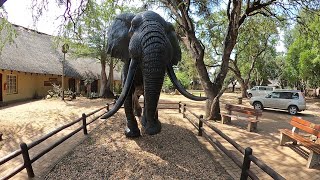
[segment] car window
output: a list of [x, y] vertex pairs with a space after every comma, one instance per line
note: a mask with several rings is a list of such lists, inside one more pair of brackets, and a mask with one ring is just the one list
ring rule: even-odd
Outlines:
[[292, 94], [294, 93], [290, 92], [281, 92], [280, 94], [280, 98], [283, 99], [292, 99]]
[[254, 87], [250, 90], [255, 91], [256, 89], [256, 87]]
[[265, 88], [269, 91], [273, 91], [273, 88]]
[[272, 92], [271, 94], [271, 98], [280, 98], [280, 93], [278, 92]]
[[299, 99], [299, 94], [298, 93], [294, 93], [292, 96], [292, 99]]
[[266, 87], [259, 87], [259, 90], [266, 90]]

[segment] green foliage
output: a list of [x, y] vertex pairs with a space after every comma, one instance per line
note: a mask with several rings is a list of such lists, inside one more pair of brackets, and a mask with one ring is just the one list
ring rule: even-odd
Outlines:
[[[0, 55], [5, 45], [9, 43], [9, 44], [14, 42], [14, 38], [16, 38], [17, 34], [16, 30], [14, 29], [12, 24], [8, 22], [6, 18], [1, 17], [1, 11], [0, 13]], [[1, 7], [0, 9], [1, 10]]]
[[[175, 73], [177, 74], [176, 75], [178, 79], [184, 88], [187, 89], [189, 88], [191, 80], [190, 79], [187, 72], [183, 72], [179, 71]], [[175, 89], [174, 86], [171, 81], [169, 77], [167, 76], [166, 75], [163, 85], [163, 89], [165, 89], [167, 91], [173, 91]]]
[[290, 45], [286, 59], [284, 69], [284, 78], [288, 79], [289, 86], [300, 86], [319, 87], [320, 61], [320, 45], [319, 41], [320, 35], [320, 17], [315, 14], [306, 13], [303, 11], [299, 14], [301, 14], [301, 19], [306, 23], [302, 25], [298, 24], [294, 27], [292, 35], [293, 39], [294, 39]]

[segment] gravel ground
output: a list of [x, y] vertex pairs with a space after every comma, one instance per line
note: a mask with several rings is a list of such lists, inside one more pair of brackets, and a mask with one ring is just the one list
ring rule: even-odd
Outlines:
[[194, 132], [187, 130], [192, 127], [181, 118], [177, 119], [177, 112], [160, 110], [160, 120], [162, 123], [162, 133], [151, 136], [143, 134], [141, 138], [129, 139], [125, 137], [123, 132], [124, 124], [124, 117], [123, 113], [118, 113], [113, 117], [90, 133], [86, 140], [58, 163], [43, 179], [232, 179], [220, 165], [213, 158], [209, 151], [200, 144]]

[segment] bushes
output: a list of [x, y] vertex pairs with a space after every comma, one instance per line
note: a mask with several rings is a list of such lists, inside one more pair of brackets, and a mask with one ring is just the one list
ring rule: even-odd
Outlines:
[[[186, 72], [177, 72], [176, 75], [178, 79], [184, 88], [187, 89], [189, 88], [191, 80], [189, 78]], [[163, 85], [163, 87], [164, 92], [170, 92], [174, 91], [175, 88], [170, 79], [166, 74]]]

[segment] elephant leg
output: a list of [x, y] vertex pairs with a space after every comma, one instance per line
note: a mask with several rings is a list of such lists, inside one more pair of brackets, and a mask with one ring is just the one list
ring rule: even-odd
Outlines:
[[161, 61], [157, 61], [155, 62], [151, 62], [152, 66], [150, 69], [146, 69], [144, 72], [144, 81], [145, 87], [144, 91], [145, 105], [144, 117], [146, 122], [145, 128], [145, 132], [150, 135], [156, 134], [160, 132], [161, 130], [161, 124], [158, 118], [157, 113], [157, 108], [163, 82], [164, 78], [164, 72], [165, 74], [164, 67], [162, 70], [161, 66], [162, 67]]
[[[136, 137], [140, 136], [140, 130], [139, 130], [137, 122], [133, 112], [133, 97], [135, 89], [135, 86], [132, 86], [128, 95], [125, 101], [124, 102], [124, 106], [126, 118], [127, 127], [125, 129], [125, 133], [126, 137]], [[123, 70], [124, 79], [126, 79], [127, 75], [127, 68], [125, 63], [125, 66]], [[125, 83], [125, 80], [124, 81]]]

